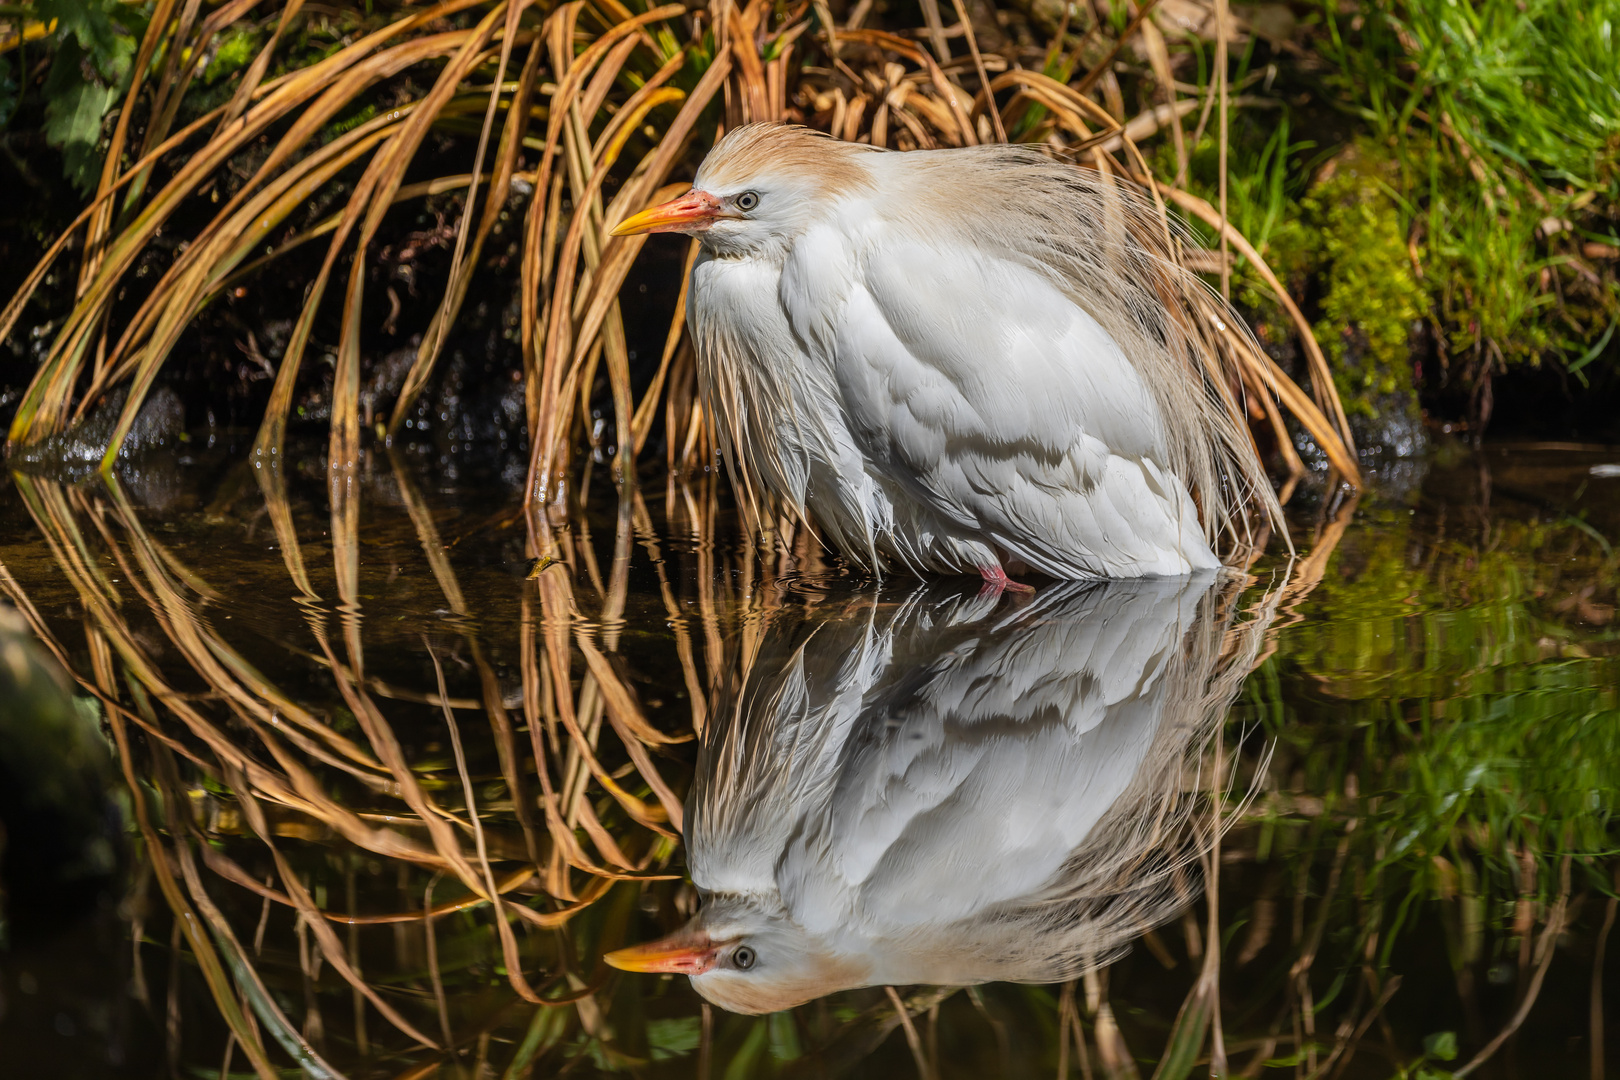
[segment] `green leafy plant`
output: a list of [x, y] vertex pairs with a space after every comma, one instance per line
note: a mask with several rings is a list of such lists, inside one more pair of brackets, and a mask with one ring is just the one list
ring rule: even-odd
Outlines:
[[1323, 52], [1336, 69], [1329, 81], [1379, 144], [1390, 147], [1401, 170], [1394, 187], [1407, 206], [1405, 217], [1423, 236], [1426, 282], [1453, 355], [1462, 355], [1473, 378], [1515, 362], [1536, 363], [1556, 352], [1573, 361], [1620, 309], [1620, 285], [1600, 262], [1615, 245], [1620, 208], [1620, 4], [1612, 0], [1478, 0], [1396, 0], [1386, 3], [1325, 8]]
[[37, 20], [54, 28], [55, 55], [43, 87], [46, 120], [44, 129], [48, 142], [63, 154], [65, 178], [83, 193], [94, 192], [101, 171], [103, 126], [105, 119], [127, 90], [137, 41], [145, 31], [141, 8], [111, 0], [37, 0], [32, 9]]

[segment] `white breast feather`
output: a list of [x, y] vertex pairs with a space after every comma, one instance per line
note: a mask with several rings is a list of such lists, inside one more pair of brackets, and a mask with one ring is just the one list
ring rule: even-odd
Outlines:
[[694, 264], [688, 306], [688, 325], [696, 342], [704, 409], [714, 420], [715, 435], [745, 502], [757, 509], [760, 497], [772, 491], [798, 513], [811, 508], [825, 537], [856, 561], [875, 565], [879, 560], [874, 538], [892, 529], [889, 503], [879, 496], [842, 418], [843, 410], [830, 369], [811, 365], [778, 297], [781, 267], [758, 260], [717, 258], [704, 254]]

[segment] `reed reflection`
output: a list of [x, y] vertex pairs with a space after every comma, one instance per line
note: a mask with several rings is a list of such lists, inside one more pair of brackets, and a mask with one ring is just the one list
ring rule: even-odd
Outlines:
[[[223, 1043], [211, 1016], [163, 1029], [169, 1060], [247, 1063], [266, 1079], [289, 1061], [314, 1076], [367, 1075], [374, 1052], [432, 1063], [454, 1060], [514, 1002], [557, 1014], [546, 1043], [524, 1044], [532, 1057], [595, 1022], [596, 960], [566, 935], [619, 882], [667, 881], [681, 805], [658, 767], [684, 786], [684, 708], [646, 714], [626, 673], [653, 667], [666, 642], [646, 634], [621, 653], [625, 608], [644, 625], [672, 613], [660, 599], [629, 594], [632, 521], [649, 516], [632, 494], [621, 500], [599, 555], [585, 522], [550, 534], [547, 522], [433, 492], [399, 455], [373, 454], [350, 476], [254, 459], [178, 509], [144, 507], [116, 474], [73, 486], [56, 477], [13, 473], [3, 506], [33, 523], [28, 546], [0, 546], [0, 589], [74, 682], [85, 709], [104, 723], [123, 774], [135, 838], [125, 908], [141, 913], [130, 928], [137, 1001], [178, 1000], [195, 982], [188, 970], [145, 960], [189, 953], [226, 1030]], [[556, 569], [528, 582], [520, 569], [542, 539]], [[656, 700], [674, 698], [656, 677], [638, 682]], [[175, 926], [166, 954], [145, 928]], [[303, 984], [302, 1003], [277, 992]]]
[[920, 586], [896, 603], [874, 593], [771, 612], [731, 709], [721, 708], [705, 735], [687, 811], [687, 857], [703, 906], [685, 926], [664, 939], [612, 953], [608, 961], [627, 970], [686, 973], [703, 997], [733, 1012], [777, 1011], [841, 989], [873, 985], [1059, 982], [1112, 959], [1136, 936], [1179, 911], [1198, 892], [1197, 858], [1213, 840], [1204, 768], [1213, 733], [1255, 656], [1267, 618], [1232, 625], [1236, 585], [1212, 576], [1054, 585], [1023, 604], [983, 599], [951, 582]]

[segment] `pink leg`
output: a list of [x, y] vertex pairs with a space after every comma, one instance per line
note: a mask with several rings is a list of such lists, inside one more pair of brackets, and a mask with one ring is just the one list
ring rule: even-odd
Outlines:
[[980, 595], [998, 595], [1005, 590], [1020, 593], [1032, 593], [1036, 591], [1032, 586], [1011, 580], [999, 564], [992, 564], [978, 568], [984, 583]]

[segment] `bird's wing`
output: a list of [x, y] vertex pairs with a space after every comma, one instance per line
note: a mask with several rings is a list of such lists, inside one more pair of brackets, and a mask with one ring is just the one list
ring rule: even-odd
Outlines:
[[1168, 660], [1180, 649], [1212, 579], [1202, 577], [1111, 582], [1062, 591], [1034, 617], [1004, 627], [980, 626], [946, 632], [917, 619], [911, 631], [899, 629], [890, 667], [866, 692], [860, 716], [844, 738], [838, 775], [818, 806], [807, 805], [776, 870], [782, 898], [796, 921], [812, 933], [860, 932], [877, 938], [954, 922], [1043, 889], [1132, 782], [1158, 731], [1166, 697]]
[[812, 231], [796, 246], [782, 277], [782, 300], [799, 339], [832, 371], [850, 431], [874, 471], [951, 526], [991, 538], [1010, 555], [1057, 577], [1177, 573], [1214, 565], [1192, 501], [1179, 481], [1165, 472], [1165, 429], [1154, 396], [1108, 333], [1039, 267], [993, 248], [939, 242], [907, 230], [869, 223], [854, 241], [832, 224]]

